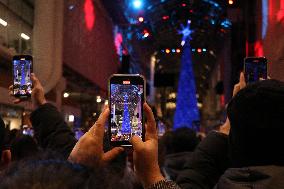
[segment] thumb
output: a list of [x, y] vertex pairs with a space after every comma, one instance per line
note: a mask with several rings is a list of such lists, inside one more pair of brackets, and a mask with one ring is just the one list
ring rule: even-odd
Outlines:
[[31, 79], [33, 83], [34, 87], [35, 86], [39, 85], [39, 81], [37, 77], [36, 77], [34, 73], [31, 73]]
[[121, 147], [116, 147], [111, 150], [105, 153], [104, 152], [103, 159], [102, 157], [103, 162], [109, 162], [111, 161], [122, 152], [125, 150]]
[[133, 146], [134, 151], [140, 151], [140, 149], [142, 149], [144, 145], [143, 140], [142, 142], [141, 138], [136, 135], [134, 135], [134, 137], [133, 135], [130, 141], [130, 142]]

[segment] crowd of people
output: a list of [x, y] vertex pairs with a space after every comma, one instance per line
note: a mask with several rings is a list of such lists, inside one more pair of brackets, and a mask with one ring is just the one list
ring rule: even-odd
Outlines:
[[[284, 114], [284, 83], [276, 80], [266, 80], [247, 85], [241, 72], [239, 83], [235, 85], [232, 98], [227, 107], [227, 119], [218, 131], [211, 131], [202, 141], [198, 138], [194, 130], [185, 127], [165, 133], [162, 137], [158, 138], [155, 118], [151, 109], [148, 104], [144, 103], [144, 110], [147, 120], [146, 125], [145, 142], [137, 136], [132, 136], [130, 140], [134, 149], [118, 147], [111, 148], [106, 138], [105, 128], [110, 112], [108, 107], [105, 108], [94, 125], [77, 141], [73, 133], [67, 125], [56, 107], [46, 101], [42, 85], [35, 75], [31, 76], [33, 82], [32, 99], [35, 108], [30, 117], [34, 132], [34, 136], [28, 136], [16, 131], [7, 132], [2, 119], [0, 119], [0, 150], [1, 154], [0, 173], [0, 188], [7, 189], [21, 188], [48, 189], [91, 188], [119, 188], [176, 189], [240, 189], [244, 188], [275, 189], [284, 188], [284, 150], [281, 150], [284, 128], [282, 118]], [[15, 99], [14, 103], [20, 103], [23, 99]]]

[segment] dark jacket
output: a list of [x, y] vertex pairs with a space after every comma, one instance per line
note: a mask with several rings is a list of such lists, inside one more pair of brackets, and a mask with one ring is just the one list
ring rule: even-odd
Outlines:
[[169, 154], [165, 156], [164, 168], [167, 174], [170, 178], [171, 180], [175, 181], [178, 175], [183, 169], [186, 162], [190, 161], [190, 160], [192, 153], [193, 152], [181, 152], [179, 153]]
[[204, 140], [200, 142], [196, 149], [193, 153], [191, 159], [185, 164], [184, 169], [178, 176], [176, 181], [182, 189], [212, 189], [216, 184], [221, 176], [225, 171], [228, 168], [229, 162], [227, 154], [228, 152], [228, 137], [221, 133], [215, 132], [211, 132]]
[[67, 159], [70, 153], [75, 145], [77, 141], [74, 136], [74, 133], [70, 129], [64, 120], [57, 108], [50, 104], [46, 103], [35, 110], [31, 115], [31, 121], [35, 132], [35, 136], [41, 148], [49, 150], [56, 152], [60, 154]]
[[215, 189], [249, 189], [253, 188], [260, 189], [277, 189], [284, 188], [284, 178], [283, 180], [284, 172], [284, 167], [280, 166], [257, 166], [255, 167], [235, 168], [231, 168], [227, 170], [223, 176], [221, 177], [219, 181], [215, 187]]

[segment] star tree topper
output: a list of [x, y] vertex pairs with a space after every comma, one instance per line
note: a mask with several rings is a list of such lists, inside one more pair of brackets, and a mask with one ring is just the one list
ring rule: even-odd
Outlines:
[[193, 34], [193, 29], [192, 31], [190, 27], [191, 21], [192, 20], [188, 20], [187, 23], [187, 25], [186, 26], [182, 24], [181, 26], [181, 30], [178, 31], [179, 34], [183, 35], [181, 45], [184, 46], [184, 45], [186, 41], [186, 40], [190, 40], [192, 39], [191, 36], [192, 32]]

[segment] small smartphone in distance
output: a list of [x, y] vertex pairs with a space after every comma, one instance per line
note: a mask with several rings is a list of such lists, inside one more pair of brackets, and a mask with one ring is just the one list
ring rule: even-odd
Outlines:
[[135, 135], [139, 136], [144, 142], [145, 132], [144, 122], [143, 115], [143, 104], [145, 100], [145, 81], [144, 77], [140, 75], [126, 74], [115, 74], [110, 77], [108, 84], [109, 98], [109, 107], [110, 111], [109, 122], [108, 130], [109, 140], [112, 146], [131, 146], [131, 143], [129, 141], [132, 136]]
[[244, 59], [244, 73], [245, 79], [247, 83], [251, 83], [262, 80], [266, 80], [267, 78], [267, 59], [264, 57], [248, 57]]
[[15, 97], [22, 98], [27, 98], [31, 96], [32, 88], [31, 74], [33, 70], [33, 60], [32, 56], [28, 55], [17, 55], [13, 57], [13, 93]]

